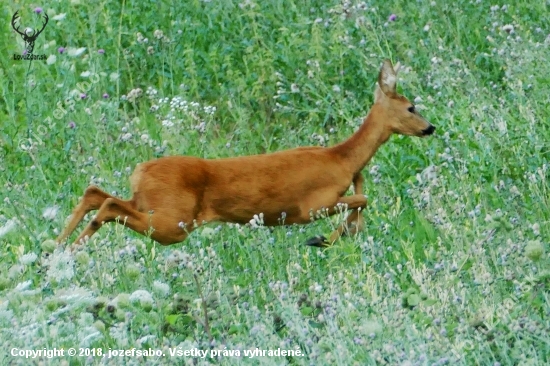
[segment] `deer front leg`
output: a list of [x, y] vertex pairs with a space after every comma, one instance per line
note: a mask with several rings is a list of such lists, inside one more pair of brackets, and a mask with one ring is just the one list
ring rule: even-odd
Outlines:
[[330, 242], [332, 243], [336, 240], [342, 235], [354, 235], [364, 229], [364, 218], [361, 212], [367, 205], [367, 201], [363, 194], [363, 188], [364, 178], [359, 171], [354, 178], [353, 182], [354, 188], [354, 194], [364, 197], [364, 205], [352, 210], [345, 222], [340, 225], [340, 227], [333, 232], [330, 237]]
[[[328, 239], [321, 235], [316, 236], [308, 240], [305, 244], [310, 246], [325, 247], [332, 245], [337, 239], [344, 235], [353, 235], [363, 230], [364, 226], [364, 219], [360, 211], [365, 208], [367, 204], [367, 200], [363, 194], [362, 195], [364, 179], [362, 175], [359, 173], [354, 176], [353, 182], [354, 188], [354, 195], [350, 196], [341, 197], [337, 204], [346, 204], [348, 209], [352, 210], [345, 221], [336, 228], [331, 234]], [[329, 210], [329, 215], [336, 213], [336, 207], [332, 210]]]

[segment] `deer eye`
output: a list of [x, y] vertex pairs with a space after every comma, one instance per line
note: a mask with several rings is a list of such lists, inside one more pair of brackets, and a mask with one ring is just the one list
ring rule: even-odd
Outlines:
[[410, 106], [407, 110], [411, 113], [415, 113], [415, 108], [414, 106]]

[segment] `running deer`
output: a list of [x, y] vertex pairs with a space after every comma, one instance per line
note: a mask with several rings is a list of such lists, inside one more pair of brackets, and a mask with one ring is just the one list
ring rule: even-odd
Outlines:
[[[208, 222], [224, 222], [246, 224], [257, 214], [263, 214], [263, 223], [267, 226], [306, 224], [318, 218], [333, 215], [345, 209], [352, 211], [327, 239], [323, 236], [312, 237], [306, 244], [320, 247], [330, 245], [342, 235], [358, 233], [364, 226], [361, 210], [368, 204], [363, 192], [364, 179], [361, 172], [381, 145], [393, 134], [416, 136], [429, 136], [436, 129], [420, 115], [410, 101], [396, 92], [396, 86], [398, 65], [394, 68], [389, 60], [385, 60], [380, 71], [374, 93], [374, 104], [360, 128], [348, 139], [332, 147], [302, 147], [273, 153], [220, 159], [205, 159], [187, 156], [164, 157], [139, 164], [129, 179], [133, 196], [130, 200], [122, 200], [106, 193], [95, 186], [89, 186], [73, 212], [69, 223], [57, 239], [60, 244], [70, 235], [88, 212], [100, 209], [73, 244], [73, 249], [90, 237], [105, 223], [115, 221], [143, 235], [147, 235], [164, 246], [184, 241], [193, 230]], [[343, 196], [352, 183], [354, 188], [354, 195]]]

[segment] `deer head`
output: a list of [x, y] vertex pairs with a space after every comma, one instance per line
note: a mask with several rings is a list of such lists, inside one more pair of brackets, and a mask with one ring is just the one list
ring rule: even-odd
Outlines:
[[398, 134], [416, 136], [426, 136], [430, 135], [435, 131], [435, 127], [423, 118], [412, 103], [405, 97], [396, 92], [397, 73], [400, 65], [397, 63], [394, 69], [390, 60], [385, 60], [380, 71], [375, 92], [375, 103], [373, 107], [378, 115], [384, 122], [389, 132]]

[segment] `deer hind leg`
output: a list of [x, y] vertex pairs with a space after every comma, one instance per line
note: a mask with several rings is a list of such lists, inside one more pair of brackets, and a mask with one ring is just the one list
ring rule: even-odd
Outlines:
[[140, 234], [145, 235], [150, 234], [151, 238], [163, 245], [167, 245], [183, 241], [193, 229], [191, 227], [186, 230], [178, 226], [178, 221], [169, 216], [165, 215], [160, 211], [154, 211], [150, 213], [141, 212], [135, 209], [133, 200], [125, 201], [112, 197], [105, 199], [97, 214], [89, 223], [72, 245], [81, 244], [86, 237], [91, 237], [104, 224], [108, 222], [116, 222], [131, 229]]
[[[345, 221], [336, 228], [331, 234], [328, 239], [321, 235], [319, 235], [309, 239], [305, 244], [311, 246], [324, 247], [331, 246], [337, 239], [344, 235], [353, 235], [363, 230], [364, 226], [364, 219], [360, 211], [365, 208], [367, 204], [367, 200], [363, 194], [362, 195], [364, 178], [359, 172], [354, 178], [353, 182], [354, 186], [354, 195], [341, 197], [337, 204], [343, 204], [347, 205], [347, 208], [352, 210]], [[329, 215], [333, 215], [339, 210], [336, 206], [328, 212]]]
[[70, 221], [56, 240], [59, 243], [63, 241], [74, 232], [75, 229], [88, 212], [99, 209], [106, 199], [113, 197], [95, 186], [91, 185], [85, 191], [83, 197], [77, 206], [73, 210]]

